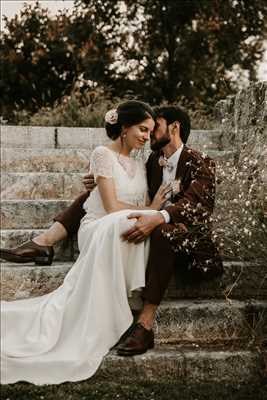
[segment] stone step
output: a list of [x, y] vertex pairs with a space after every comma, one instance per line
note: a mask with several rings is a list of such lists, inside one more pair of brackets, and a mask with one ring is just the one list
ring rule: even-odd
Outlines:
[[39, 229], [45, 228], [50, 226], [54, 216], [68, 206], [72, 202], [65, 200], [3, 200], [1, 207], [1, 223], [2, 229]]
[[[80, 382], [60, 384], [56, 386], [57, 399], [66, 398], [75, 400], [82, 399], [137, 399], [171, 399], [167, 396], [155, 397], [153, 391], [147, 393], [147, 397], [142, 396], [138, 397], [132, 396], [128, 397], [132, 390], [140, 385], [159, 384], [165, 386], [164, 390], [172, 389], [172, 385], [181, 385], [193, 386], [195, 396], [191, 398], [189, 389], [188, 397], [170, 397], [175, 399], [202, 400], [213, 400], [214, 386], [216, 385], [217, 399], [221, 400], [227, 397], [218, 397], [220, 392], [227, 394], [229, 399], [250, 400], [263, 400], [265, 397], [257, 397], [257, 391], [250, 397], [232, 397], [232, 394], [237, 392], [241, 386], [258, 388], [263, 388], [264, 382], [264, 354], [256, 351], [243, 349], [211, 349], [207, 347], [202, 347], [198, 349], [182, 346], [160, 346], [142, 355], [131, 357], [118, 357], [114, 349], [104, 359], [99, 369], [93, 378]], [[43, 399], [55, 399], [55, 385], [36, 386], [24, 383], [17, 383], [12, 385], [3, 385], [1, 391], [5, 400], [26, 399], [30, 400]], [[204, 398], [200, 392], [197, 396], [196, 386], [207, 383]], [[131, 384], [122, 396], [116, 395], [118, 388], [126, 384]], [[91, 389], [95, 387], [97, 382], [103, 387], [88, 395]], [[113, 391], [116, 383], [117, 391]], [[106, 392], [105, 388], [109, 388], [110, 392]], [[106, 395], [102, 397], [104, 390]], [[97, 395], [98, 390], [101, 396]], [[141, 394], [145, 394], [143, 389]]]
[[240, 343], [245, 340], [247, 345], [247, 341], [257, 337], [260, 340], [267, 339], [267, 301], [262, 301], [250, 300], [246, 301], [230, 300], [197, 300], [190, 299], [186, 300], [164, 301], [158, 310], [155, 330], [158, 342], [163, 343], [173, 344], [181, 342], [193, 342], [196, 344], [203, 342], [207, 343], [232, 342]]
[[[55, 172], [66, 172], [70, 173], [77, 172], [81, 173], [87, 171], [90, 157], [92, 151], [84, 148], [78, 149], [42, 149], [37, 148], [29, 149], [24, 149], [21, 152], [21, 148], [1, 148], [1, 164], [2, 172]], [[232, 158], [235, 153], [232, 151], [226, 151], [201, 148], [201, 146], [195, 146], [195, 148], [203, 151], [216, 160], [228, 160]], [[149, 150], [146, 150], [144, 154], [144, 160], [149, 154]]]
[[202, 348], [198, 350], [192, 349], [187, 349], [182, 346], [165, 347], [161, 346], [160, 348], [148, 351], [146, 354], [129, 358], [118, 357], [113, 351], [106, 357], [102, 365], [95, 378], [101, 379], [102, 378], [106, 381], [114, 380], [135, 382], [139, 380], [152, 381], [172, 381], [183, 380], [188, 383], [205, 382], [236, 383], [262, 382], [263, 368], [263, 355], [255, 351], [237, 350], [225, 350], [218, 351]]
[[13, 126], [5, 125], [1, 127], [1, 146], [4, 147], [35, 148], [44, 148], [48, 149], [65, 148], [86, 148], [91, 151], [97, 145], [103, 144], [109, 140], [105, 132], [104, 128], [94, 128], [60, 127], [57, 128], [53, 127], [29, 126]]
[[[13, 126], [5, 125], [1, 127], [1, 147], [38, 148], [56, 148], [60, 149], [65, 148], [85, 148], [91, 151], [95, 146], [110, 142], [105, 132], [104, 128], [88, 128], [66, 127], [58, 127], [18, 126]], [[210, 149], [221, 150], [221, 134], [220, 130], [192, 130], [188, 142], [189, 145], [199, 145]]]
[[[1, 174], [1, 196], [2, 200], [29, 199], [73, 199], [85, 189], [82, 183], [82, 178], [88, 169], [84, 166], [88, 167], [88, 160], [84, 160], [84, 165], [79, 172], [68, 172], [67, 170], [70, 160], [70, 170], [75, 168], [67, 154], [65, 162], [66, 169], [64, 171], [64, 160], [59, 160], [58, 171], [56, 171], [56, 167], [58, 159], [54, 153], [53, 165], [50, 165], [51, 158], [47, 164], [44, 162], [41, 154], [39, 162], [35, 159], [32, 166], [29, 158], [25, 164], [23, 159], [16, 158], [15, 165], [11, 164], [6, 164], [4, 159], [4, 170], [7, 168], [6, 172]], [[218, 160], [228, 160], [233, 156], [233, 152], [213, 151], [208, 152], [210, 156]], [[53, 150], [53, 152], [62, 152], [62, 150]], [[54, 171], [49, 171], [51, 166], [55, 169]], [[48, 167], [48, 172], [42, 167]], [[14, 167], [14, 171], [8, 171]], [[19, 153], [22, 153], [20, 148]], [[18, 171], [21, 166], [21, 171]], [[26, 170], [30, 168], [33, 170]], [[33, 171], [35, 167], [37, 170]]]
[[2, 200], [29, 199], [37, 200], [40, 199], [58, 199], [71, 200], [78, 196], [82, 192], [84, 191], [84, 187], [82, 183], [82, 178], [84, 174], [78, 173], [33, 173], [26, 172], [22, 173], [12, 173], [2, 174], [1, 179], [1, 196]]
[[[225, 299], [261, 299], [267, 302], [267, 291], [266, 266], [258, 265], [255, 263], [233, 262], [224, 262], [224, 273], [222, 277], [212, 281], [197, 283], [179, 281], [179, 285], [174, 278], [170, 283], [165, 296], [166, 299], [208, 299], [212, 298]], [[2, 294], [7, 299], [11, 299], [41, 295], [47, 293], [61, 285], [66, 274], [74, 263], [72, 262], [54, 262], [52, 266], [36, 266], [32, 264], [22, 264], [2, 263]]]
[[[191, 341], [210, 343], [226, 340], [229, 341], [244, 341], [252, 336], [267, 336], [267, 301], [245, 300], [247, 301], [229, 300], [221, 300], [217, 299], [209, 300], [184, 299], [182, 300], [171, 300], [165, 301], [160, 305], [155, 326], [158, 341], [165, 343], [176, 343], [180, 341], [193, 342]], [[7, 300], [14, 299], [28, 298], [47, 293], [56, 288], [57, 280], [51, 282], [45, 279], [41, 272], [36, 282], [34, 275], [29, 267], [21, 267], [21, 271], [17, 274], [16, 267], [9, 268], [2, 265], [2, 298]], [[136, 308], [136, 299], [130, 299], [130, 303]], [[54, 267], [51, 267], [55, 278], [58, 274]]]
[[21, 150], [21, 148], [1, 148], [1, 164], [2, 172], [58, 172], [70, 172], [68, 173], [77, 172], [83, 172], [87, 171], [89, 161], [92, 150], [86, 149], [55, 149], [29, 148]]

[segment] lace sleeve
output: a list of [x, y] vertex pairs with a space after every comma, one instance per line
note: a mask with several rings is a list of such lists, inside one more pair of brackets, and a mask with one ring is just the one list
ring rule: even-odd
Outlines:
[[95, 179], [98, 175], [99, 176], [107, 178], [112, 178], [113, 176], [113, 159], [110, 150], [103, 146], [98, 146], [92, 153], [90, 159], [90, 173], [94, 174]]

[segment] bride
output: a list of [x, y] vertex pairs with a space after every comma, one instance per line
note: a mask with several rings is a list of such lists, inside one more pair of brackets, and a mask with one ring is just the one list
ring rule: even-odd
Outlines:
[[131, 324], [133, 319], [128, 300], [132, 292], [145, 286], [145, 271], [148, 253], [149, 240], [137, 245], [122, 241], [121, 234], [127, 230], [136, 222], [126, 218], [133, 209], [148, 213], [157, 213], [165, 199], [165, 188], [160, 188], [152, 203], [148, 207], [146, 176], [144, 164], [130, 156], [132, 149], [142, 149], [154, 128], [153, 112], [149, 105], [139, 101], [132, 100], [120, 104], [116, 109], [108, 111], [105, 117], [105, 126], [107, 134], [113, 141], [110, 145], [97, 147], [92, 153], [90, 160], [90, 170], [98, 184], [84, 204], [86, 214], [82, 220], [78, 234], [79, 257], [67, 275], [62, 285], [54, 291], [46, 295], [34, 298], [9, 302], [2, 301], [1, 307], [2, 332], [1, 347], [1, 382], [7, 384], [23, 380], [37, 384], [56, 384], [66, 381], [76, 381], [88, 378], [94, 374], [105, 356]]

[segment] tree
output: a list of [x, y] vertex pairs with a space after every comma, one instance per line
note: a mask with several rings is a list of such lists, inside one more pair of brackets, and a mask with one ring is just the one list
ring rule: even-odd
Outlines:
[[264, 16], [267, 12], [267, 4], [265, 0], [260, 0], [256, 2], [252, 0], [228, 0], [222, 1], [198, 0], [125, 0], [129, 22], [142, 15], [142, 29], [133, 33], [134, 40], [130, 50], [126, 47], [123, 52], [126, 64], [131, 60], [139, 61], [139, 70], [134, 73], [139, 84], [138, 90], [149, 100], [156, 103], [165, 100], [172, 102], [184, 97], [189, 101], [211, 103], [236, 90], [241, 74], [241, 70], [246, 70], [249, 80], [255, 80], [257, 63], [262, 58], [265, 27]]
[[110, 52], [105, 38], [95, 27], [93, 18], [89, 19], [85, 25], [82, 16], [76, 14], [74, 19], [69, 15], [59, 14], [54, 18], [50, 18], [47, 9], [42, 8], [37, 1], [34, 5], [25, 5], [21, 12], [9, 21], [6, 18], [6, 30], [2, 35], [0, 46], [0, 62], [1, 78], [0, 82], [1, 96], [1, 115], [10, 116], [15, 109], [25, 109], [34, 112], [43, 106], [52, 105], [57, 99], [70, 92], [74, 84], [85, 72], [92, 85], [96, 82], [100, 83], [105, 75], [105, 71], [110, 62], [109, 56]]
[[2, 74], [0, 84], [1, 94], [2, 114], [8, 108], [11, 113], [15, 106], [27, 109], [33, 112], [44, 105], [52, 105], [54, 101], [71, 92], [78, 79], [83, 79], [86, 87], [100, 87], [121, 98], [127, 95], [141, 98], [154, 104], [165, 101], [190, 103], [194, 108], [205, 105], [211, 108], [217, 100], [223, 98], [238, 89], [244, 72], [249, 80], [256, 80], [257, 63], [262, 59], [267, 9], [266, 0], [176, 0], [76, 0], [73, 12], [65, 15], [61, 13], [54, 18], [49, 17], [47, 10], [43, 10], [38, 2], [33, 6], [25, 6], [20, 15], [6, 22], [6, 30], [3, 34], [0, 44], [0, 66]]

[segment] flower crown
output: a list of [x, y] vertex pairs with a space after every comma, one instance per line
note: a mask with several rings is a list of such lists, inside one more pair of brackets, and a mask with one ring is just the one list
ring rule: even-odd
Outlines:
[[108, 111], [107, 112], [105, 115], [105, 122], [110, 124], [112, 125], [117, 123], [118, 121], [118, 114], [117, 109], [112, 109]]

